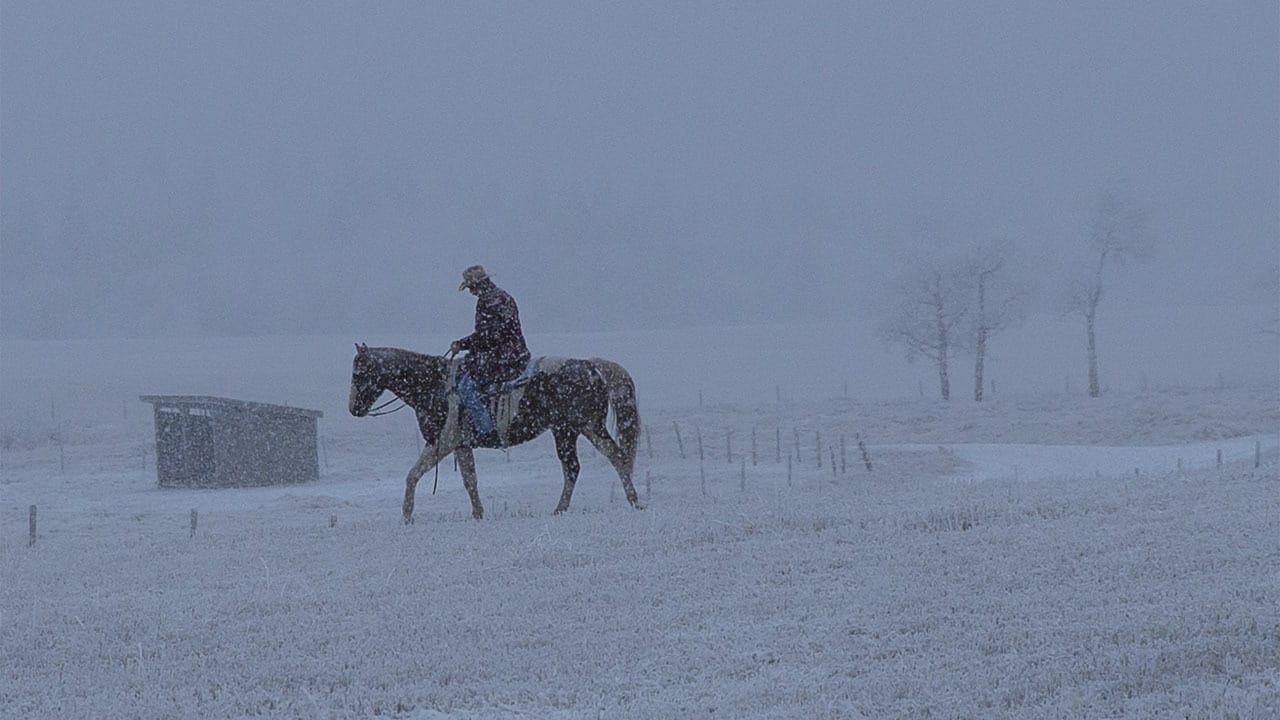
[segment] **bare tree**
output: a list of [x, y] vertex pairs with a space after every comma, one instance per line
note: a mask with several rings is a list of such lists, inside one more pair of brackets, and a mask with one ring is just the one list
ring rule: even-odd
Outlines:
[[957, 326], [965, 314], [965, 308], [962, 278], [931, 264], [900, 282], [897, 294], [899, 302], [878, 328], [878, 335], [887, 342], [904, 346], [909, 363], [919, 356], [926, 357], [935, 364], [939, 375], [941, 397], [945, 401], [950, 401], [949, 357]]
[[1145, 211], [1124, 188], [1106, 189], [1100, 194], [1092, 222], [1090, 237], [1090, 255], [1092, 259], [1092, 275], [1078, 286], [1068, 302], [1068, 312], [1081, 314], [1085, 320], [1087, 341], [1089, 397], [1098, 397], [1100, 393], [1096, 337], [1096, 318], [1103, 292], [1105, 272], [1110, 264], [1122, 262], [1129, 258], [1142, 258], [1149, 254], [1149, 241], [1145, 233], [1147, 220]]
[[971, 319], [973, 336], [975, 340], [974, 398], [978, 403], [984, 400], [985, 362], [989, 338], [1022, 320], [1026, 291], [1008, 282], [1006, 268], [1010, 250], [1006, 242], [975, 247], [965, 262], [964, 272], [971, 295], [975, 302], [973, 313], [967, 314]]

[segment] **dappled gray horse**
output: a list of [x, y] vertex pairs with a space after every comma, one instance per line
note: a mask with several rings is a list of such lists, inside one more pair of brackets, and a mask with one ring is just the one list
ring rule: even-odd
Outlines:
[[[576, 446], [578, 435], [584, 436], [611, 462], [621, 480], [627, 499], [633, 507], [640, 507], [632, 479], [640, 429], [634, 384], [626, 370], [615, 362], [599, 359], [571, 359], [558, 363], [553, 370], [533, 375], [527, 382], [501, 442], [503, 447], [524, 443], [551, 429], [564, 475], [563, 490], [554, 513], [567, 511], [580, 469]], [[425, 447], [406, 478], [403, 514], [405, 524], [412, 523], [416, 485], [423, 475], [451, 453], [456, 454], [476, 520], [484, 515], [477, 487], [473, 447], [498, 447], [497, 442], [478, 446], [466, 427], [468, 419], [459, 417], [450, 359], [401, 349], [357, 344], [353, 365], [349, 406], [352, 416], [365, 417], [384, 391], [389, 391], [415, 410]], [[606, 421], [610, 408], [614, 413], [617, 438], [610, 436]]]

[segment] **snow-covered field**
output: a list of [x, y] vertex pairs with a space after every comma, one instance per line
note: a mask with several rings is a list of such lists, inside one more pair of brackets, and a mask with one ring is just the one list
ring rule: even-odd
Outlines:
[[[663, 367], [650, 359], [663, 344], [647, 336], [560, 339], [557, 352], [610, 355], [635, 371], [644, 423], [636, 481], [647, 510], [631, 511], [605, 461], [582, 442], [583, 470], [570, 514], [550, 516], [562, 483], [549, 436], [509, 451], [476, 453], [486, 520], [474, 523], [459, 476], [449, 464], [419, 484], [417, 525], [400, 525], [401, 482], [418, 449], [408, 413], [359, 421], [344, 414], [351, 349], [349, 338], [132, 343], [6, 343], [0, 425], [0, 717], [811, 718], [1280, 717], [1280, 390], [1273, 384], [1208, 382], [1176, 388], [1124, 387], [1094, 401], [1063, 392], [1061, 376], [1051, 375], [1052, 392], [999, 393], [985, 404], [920, 399], [913, 378], [896, 376], [899, 397], [873, 397], [831, 368], [787, 363], [793, 338], [738, 373], [759, 391], [734, 394], [697, 373]], [[150, 408], [135, 399], [141, 393], [212, 394], [320, 408], [323, 452], [319, 483], [238, 490], [167, 490], [156, 487]], [[38, 542], [27, 548], [28, 506], [38, 506]], [[757, 331], [740, 344], [769, 347], [769, 332]], [[864, 467], [856, 438], [864, 439], [873, 470]], [[424, 350], [448, 346], [434, 341], [401, 343]]]

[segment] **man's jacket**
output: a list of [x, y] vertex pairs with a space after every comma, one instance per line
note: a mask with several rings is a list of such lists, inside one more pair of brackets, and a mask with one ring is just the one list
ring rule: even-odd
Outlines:
[[522, 331], [516, 301], [506, 292], [491, 283], [477, 298], [474, 332], [458, 341], [460, 348], [469, 352], [465, 361], [466, 370], [480, 383], [498, 382], [511, 379], [517, 376], [529, 360], [530, 354]]

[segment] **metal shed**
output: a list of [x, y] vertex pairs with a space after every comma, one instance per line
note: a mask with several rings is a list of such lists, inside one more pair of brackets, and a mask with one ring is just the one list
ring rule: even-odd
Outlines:
[[323, 415], [320, 411], [207, 396], [141, 396], [141, 400], [154, 405], [158, 481], [161, 487], [237, 487], [295, 483], [317, 480], [319, 475], [317, 435], [317, 419]]

